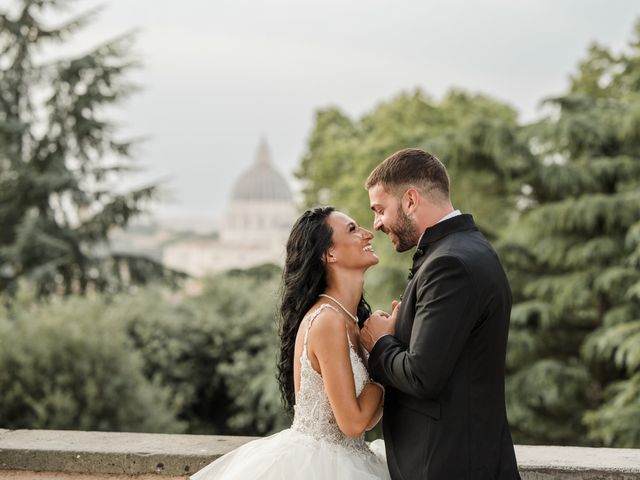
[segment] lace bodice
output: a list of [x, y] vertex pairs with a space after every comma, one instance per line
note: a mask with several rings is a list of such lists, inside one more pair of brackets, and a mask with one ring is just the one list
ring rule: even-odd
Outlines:
[[[301, 366], [300, 374], [301, 378], [299, 391], [296, 393], [293, 424], [291, 428], [307, 434], [319, 440], [344, 447], [355, 453], [372, 455], [364, 440], [364, 434], [358, 438], [348, 437], [339, 429], [328, 398], [325, 391], [322, 377], [312, 366], [307, 353], [308, 334], [313, 322], [324, 308], [330, 308], [340, 313], [336, 308], [329, 304], [323, 304], [308, 315], [307, 325], [304, 340], [303, 350], [300, 358]], [[370, 379], [366, 367], [357, 353], [346, 331], [345, 330], [349, 344], [350, 356], [356, 392], [358, 397], [366, 384]]]

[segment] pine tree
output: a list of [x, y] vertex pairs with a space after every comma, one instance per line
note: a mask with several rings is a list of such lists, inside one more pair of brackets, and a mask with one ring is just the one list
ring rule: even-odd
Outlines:
[[51, 47], [66, 40], [90, 21], [94, 12], [82, 14], [59, 26], [50, 26], [45, 20], [51, 13], [64, 9], [70, 2], [63, 0], [17, 0], [9, 10], [0, 13], [0, 291], [14, 291], [19, 278], [28, 278], [36, 283], [39, 294], [84, 292], [89, 288], [100, 290], [118, 289], [129, 283], [139, 283], [158, 276], [168, 278], [171, 274], [155, 263], [145, 259], [111, 254], [107, 247], [107, 236], [112, 227], [125, 227], [130, 219], [140, 213], [157, 188], [152, 186], [124, 193], [116, 192], [112, 185], [120, 175], [131, 168], [132, 141], [118, 139], [115, 134], [116, 124], [105, 117], [105, 107], [115, 105], [134, 91], [134, 87], [124, 76], [135, 64], [131, 54], [132, 35], [125, 35], [103, 44], [75, 57], [44, 60], [43, 50], [49, 48], [47, 57], [53, 57]]
[[587, 57], [579, 66], [566, 95], [546, 100], [552, 114], [530, 128], [530, 145], [539, 160], [539, 167], [523, 198], [528, 207], [511, 231], [504, 249], [516, 301], [513, 311], [508, 362], [510, 373], [508, 381], [509, 418], [518, 442], [568, 444], [591, 444], [623, 447], [640, 446], [640, 36], [639, 22], [628, 52], [617, 56], [598, 45], [592, 46]]

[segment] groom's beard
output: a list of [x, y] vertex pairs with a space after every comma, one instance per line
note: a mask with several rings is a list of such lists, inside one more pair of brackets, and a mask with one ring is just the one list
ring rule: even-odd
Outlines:
[[391, 238], [397, 252], [403, 252], [412, 248], [416, 245], [419, 238], [415, 224], [404, 212], [401, 206], [398, 206], [396, 222], [388, 227], [386, 232]]

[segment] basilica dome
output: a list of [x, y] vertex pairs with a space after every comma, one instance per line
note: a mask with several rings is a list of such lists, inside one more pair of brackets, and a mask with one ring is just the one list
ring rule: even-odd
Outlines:
[[284, 177], [273, 167], [265, 140], [260, 143], [256, 157], [255, 163], [238, 178], [233, 188], [231, 198], [232, 202], [241, 201], [275, 201], [292, 202], [292, 193]]

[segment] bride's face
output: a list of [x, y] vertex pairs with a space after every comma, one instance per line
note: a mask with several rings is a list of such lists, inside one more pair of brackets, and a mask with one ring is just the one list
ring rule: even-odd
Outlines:
[[329, 249], [327, 253], [327, 264], [350, 269], [366, 269], [373, 265], [377, 264], [379, 260], [370, 243], [373, 237], [371, 232], [357, 225], [355, 221], [348, 216], [341, 212], [333, 211], [326, 220], [333, 231], [332, 241], [333, 245]]

